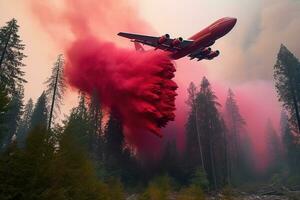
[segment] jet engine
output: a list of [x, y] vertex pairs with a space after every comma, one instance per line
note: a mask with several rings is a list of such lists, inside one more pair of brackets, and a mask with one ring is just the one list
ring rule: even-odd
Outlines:
[[220, 52], [217, 50], [215, 51], [213, 51], [209, 53], [206, 57], [209, 61], [210, 60], [218, 56], [219, 56]]
[[158, 39], [158, 43], [161, 44], [165, 43], [170, 37], [170, 35], [168, 34], [166, 34], [162, 36]]
[[183, 38], [181, 37], [178, 38], [173, 40], [172, 45], [173, 46], [178, 46], [183, 40]]
[[201, 55], [207, 55], [211, 53], [211, 48], [206, 48], [202, 50]]

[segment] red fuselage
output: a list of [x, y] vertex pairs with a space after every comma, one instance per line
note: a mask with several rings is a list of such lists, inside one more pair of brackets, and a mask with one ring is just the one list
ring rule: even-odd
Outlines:
[[192, 44], [186, 47], [185, 48], [171, 54], [170, 56], [174, 59], [178, 59], [190, 54], [200, 49], [203, 49], [212, 45], [218, 39], [222, 37], [232, 30], [232, 29], [235, 25], [237, 21], [237, 19], [235, 18], [231, 18], [227, 17], [218, 20], [206, 28], [189, 38], [189, 40], [192, 40], [193, 42]]

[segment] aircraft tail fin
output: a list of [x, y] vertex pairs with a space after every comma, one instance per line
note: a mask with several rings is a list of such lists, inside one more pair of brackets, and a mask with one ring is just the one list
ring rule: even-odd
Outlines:
[[145, 51], [145, 50], [139, 42], [134, 42], [134, 44], [136, 51], [141, 51], [141, 52]]

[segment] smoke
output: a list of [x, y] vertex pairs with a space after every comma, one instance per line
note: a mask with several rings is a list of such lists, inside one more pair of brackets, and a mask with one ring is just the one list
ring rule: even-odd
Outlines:
[[96, 91], [103, 106], [117, 113], [124, 126], [126, 141], [131, 145], [138, 148], [139, 153], [154, 155], [159, 151], [158, 142], [159, 138], [150, 136], [150, 131], [161, 138], [162, 136], [160, 129], [175, 118], [175, 100], [177, 85], [172, 79], [176, 70], [173, 64], [165, 53], [160, 51], [138, 52], [134, 50], [126, 49], [116, 45], [114, 37], [119, 31], [125, 31], [142, 32], [147, 29], [148, 34], [151, 30], [147, 23], [139, 19], [138, 12], [125, 1], [97, 0], [86, 1], [72, 0], [65, 0], [52, 3], [37, 1], [32, 1], [32, 8], [35, 15], [39, 17], [41, 23], [63, 49], [64, 48], [67, 62], [66, 67], [66, 76], [70, 86], [90, 94]]
[[[171, 80], [174, 76], [175, 69], [168, 56], [161, 52], [151, 51], [143, 53], [132, 50], [119, 48], [112, 43], [103, 42], [92, 37], [76, 40], [67, 52], [68, 63], [66, 69], [66, 75], [69, 81], [70, 85], [90, 94], [96, 89], [103, 105], [112, 109], [119, 114], [125, 126], [132, 133], [136, 133], [133, 137], [138, 137], [137, 132], [141, 130], [149, 130], [161, 137], [160, 128], [165, 126], [169, 120], [174, 120], [175, 100], [177, 86], [175, 82]], [[132, 138], [131, 141], [136, 139]]]
[[[281, 43], [285, 44], [291, 51], [297, 55], [300, 55], [300, 49], [298, 41], [298, 34], [300, 31], [300, 2], [296, 0], [268, 0], [260, 1], [256, 0], [256, 1], [238, 3], [236, 8], [227, 12], [238, 18], [238, 22], [234, 30], [227, 36], [224, 36], [228, 39], [222, 39], [216, 44], [220, 47], [222, 59], [214, 61], [208, 69], [210, 74], [219, 80], [228, 81], [239, 84], [251, 81], [262, 80], [266, 80], [273, 81], [273, 67], [275, 63], [275, 59]], [[226, 49], [226, 52], [221, 50]]]

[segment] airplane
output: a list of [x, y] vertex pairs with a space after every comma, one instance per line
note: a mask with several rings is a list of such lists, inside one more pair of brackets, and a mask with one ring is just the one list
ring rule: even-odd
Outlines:
[[171, 39], [169, 34], [166, 34], [160, 37], [149, 36], [130, 33], [120, 32], [118, 34], [119, 36], [127, 38], [134, 42], [136, 49], [140, 51], [143, 49], [139, 43], [146, 45], [151, 46], [155, 48], [155, 50], [159, 49], [165, 51], [170, 52], [170, 58], [176, 60], [186, 56], [188, 56], [191, 60], [196, 58], [199, 61], [204, 59], [211, 60], [218, 56], [219, 56], [220, 52], [218, 50], [214, 51], [210, 48], [215, 42], [218, 39], [224, 36], [232, 30], [236, 23], [238, 19], [229, 17], [225, 17], [218, 20], [206, 28], [186, 40], [181, 37], [173, 39]]

